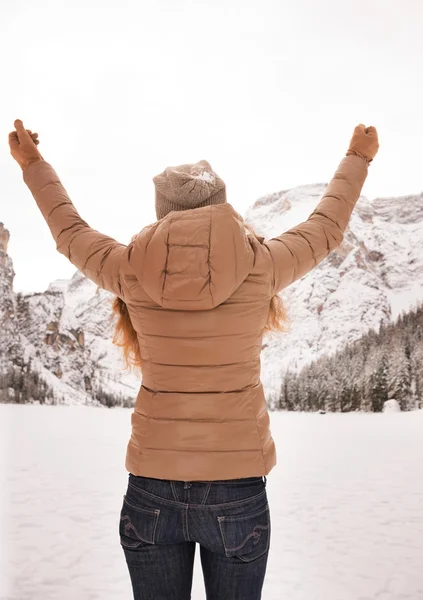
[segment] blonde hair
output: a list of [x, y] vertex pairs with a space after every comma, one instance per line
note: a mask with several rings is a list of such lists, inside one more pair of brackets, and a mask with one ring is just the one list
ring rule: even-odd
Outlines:
[[[112, 341], [117, 346], [122, 348], [124, 363], [128, 370], [132, 367], [141, 368], [142, 362], [137, 334], [132, 324], [126, 303], [120, 298], [116, 296], [112, 301], [113, 317], [117, 316]], [[269, 333], [275, 331], [287, 332], [290, 323], [282, 298], [277, 294], [270, 299], [269, 310], [267, 321], [263, 330], [263, 334]], [[244, 222], [244, 225], [249, 234], [258, 237], [254, 230], [251, 226]], [[131, 242], [134, 240], [137, 234], [131, 238]]]

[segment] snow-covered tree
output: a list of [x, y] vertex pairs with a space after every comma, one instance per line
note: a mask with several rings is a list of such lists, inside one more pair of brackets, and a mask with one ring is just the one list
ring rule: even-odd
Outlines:
[[321, 410], [345, 412], [359, 410], [379, 412], [383, 410], [387, 400], [394, 399], [399, 403], [401, 410], [410, 410], [423, 407], [423, 304], [401, 316], [393, 323], [381, 322], [378, 331], [371, 330], [360, 339], [329, 356], [321, 356], [298, 372], [294, 371], [286, 374], [281, 389], [279, 407], [288, 410]]

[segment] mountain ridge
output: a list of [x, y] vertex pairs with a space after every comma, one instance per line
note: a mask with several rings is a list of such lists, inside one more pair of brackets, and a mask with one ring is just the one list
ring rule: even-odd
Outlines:
[[[419, 256], [419, 242], [423, 242], [423, 194], [381, 198], [370, 201], [364, 196], [360, 197], [353, 212], [341, 245], [311, 272], [281, 293], [292, 322], [291, 329], [288, 333], [267, 335], [263, 340], [262, 378], [269, 406], [278, 392], [286, 370], [299, 370], [320, 356], [332, 354], [372, 329], [378, 329], [381, 322], [388, 323], [423, 299], [423, 256]], [[102, 395], [110, 403], [130, 405], [138, 391], [140, 379], [136, 374], [124, 372], [121, 352], [111, 341], [113, 326], [112, 295], [98, 288], [76, 270], [72, 278], [53, 280], [44, 292], [16, 294], [13, 290], [13, 262], [6, 252], [10, 235], [1, 222], [0, 232], [0, 375], [14, 364], [22, 368], [29, 363], [44, 378], [56, 397], [70, 403], [93, 403]], [[324, 193], [327, 183], [299, 186], [260, 197], [247, 211], [245, 219], [258, 233], [269, 239], [306, 220]]]

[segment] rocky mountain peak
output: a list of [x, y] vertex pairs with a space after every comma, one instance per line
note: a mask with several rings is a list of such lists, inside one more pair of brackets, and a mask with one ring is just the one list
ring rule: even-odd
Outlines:
[[10, 238], [10, 234], [8, 230], [7, 230], [2, 222], [0, 222], [0, 262], [4, 267], [6, 263], [6, 258], [8, 247], [8, 243]]

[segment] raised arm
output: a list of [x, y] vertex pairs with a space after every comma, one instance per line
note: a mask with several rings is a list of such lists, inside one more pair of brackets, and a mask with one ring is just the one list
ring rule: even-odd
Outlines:
[[56, 244], [57, 250], [68, 258], [72, 264], [86, 276], [99, 286], [121, 297], [120, 272], [121, 264], [125, 257], [127, 246], [119, 243], [114, 239], [91, 228], [81, 217], [73, 204], [53, 167], [43, 159], [36, 148], [35, 141], [23, 127], [22, 121], [16, 121], [15, 126], [17, 130], [18, 144], [27, 145], [32, 144], [24, 155], [17, 148], [13, 151], [13, 141], [9, 135], [12, 154], [22, 168], [23, 177], [49, 227]]
[[355, 128], [347, 154], [340, 163], [320, 202], [305, 222], [299, 224], [279, 236], [264, 242], [272, 257], [274, 270], [273, 293], [277, 293], [306, 274], [326, 258], [342, 241], [353, 209], [359, 197], [368, 172], [368, 166], [376, 154], [379, 146], [377, 133], [374, 127], [365, 128], [362, 124]]

